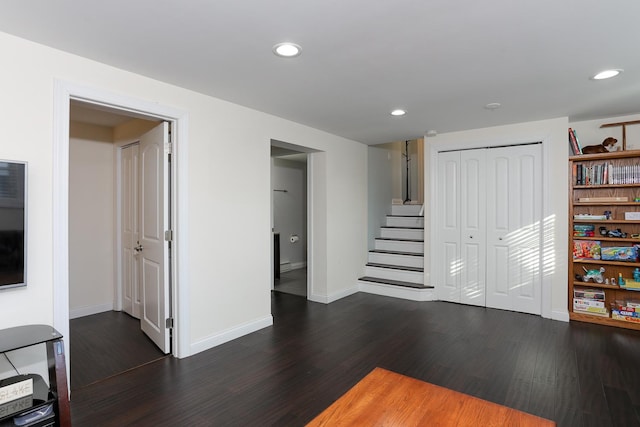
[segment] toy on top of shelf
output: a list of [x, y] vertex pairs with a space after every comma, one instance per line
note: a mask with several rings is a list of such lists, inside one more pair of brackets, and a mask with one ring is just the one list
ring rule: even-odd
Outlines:
[[588, 146], [582, 148], [582, 154], [587, 154], [606, 153], [614, 151], [618, 151], [615, 146], [617, 142], [618, 142], [616, 138], [611, 137], [607, 137], [601, 144]]

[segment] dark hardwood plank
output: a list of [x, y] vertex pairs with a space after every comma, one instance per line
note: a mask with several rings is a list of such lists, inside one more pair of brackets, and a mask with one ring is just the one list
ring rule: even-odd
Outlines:
[[275, 292], [272, 297], [274, 321], [273, 326], [185, 359], [165, 358], [73, 392], [71, 404], [74, 426], [175, 425], [300, 426], [310, 421], [375, 368], [379, 367], [556, 421], [559, 426], [620, 425], [615, 414], [621, 411], [623, 422], [632, 421], [638, 407], [640, 332], [615, 330], [601, 325], [556, 322], [531, 315], [439, 302], [414, 302], [364, 294], [356, 294], [329, 305], [316, 304], [295, 296]]
[[70, 360], [71, 390], [73, 391], [85, 386], [150, 362], [165, 356], [145, 334], [140, 330], [140, 321], [122, 312], [111, 311], [70, 320], [70, 331], [71, 343]]

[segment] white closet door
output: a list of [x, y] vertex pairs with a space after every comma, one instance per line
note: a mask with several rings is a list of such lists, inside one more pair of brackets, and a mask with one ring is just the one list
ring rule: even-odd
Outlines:
[[460, 224], [461, 236], [460, 240], [461, 246], [460, 261], [460, 302], [465, 304], [485, 306], [486, 225], [485, 170], [485, 149], [481, 150], [468, 150], [460, 152]]
[[138, 207], [138, 177], [139, 171], [138, 164], [139, 160], [138, 156], [139, 148], [137, 143], [122, 148], [120, 164], [121, 176], [121, 199], [122, 239], [121, 257], [122, 261], [122, 283], [123, 291], [122, 296], [123, 310], [130, 315], [139, 319], [141, 310], [141, 294], [139, 288], [139, 258], [134, 249], [139, 238]]
[[433, 249], [437, 252], [437, 275], [438, 279], [437, 286], [438, 298], [443, 301], [460, 302], [460, 274], [461, 270], [460, 249], [460, 172], [460, 152], [445, 152], [438, 155], [438, 182], [437, 205], [438, 230], [437, 247]]
[[487, 178], [487, 288], [486, 306], [535, 314], [541, 314], [540, 230], [542, 217], [541, 210], [541, 144], [491, 149], [486, 152]]

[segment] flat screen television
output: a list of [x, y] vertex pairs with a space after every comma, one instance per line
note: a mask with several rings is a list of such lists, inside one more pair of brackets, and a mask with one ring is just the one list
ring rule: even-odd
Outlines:
[[26, 286], [26, 188], [27, 164], [23, 162], [0, 160], [0, 290], [20, 286]]

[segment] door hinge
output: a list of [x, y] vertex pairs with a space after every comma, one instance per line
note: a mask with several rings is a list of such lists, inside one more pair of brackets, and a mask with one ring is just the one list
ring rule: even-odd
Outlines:
[[170, 154], [172, 154], [172, 143], [168, 142], [170, 143], [165, 143], [164, 147], [165, 153]]
[[172, 318], [167, 318], [165, 324], [166, 322], [166, 328], [169, 329], [173, 328], [174, 326], [174, 319]]
[[164, 233], [164, 237], [165, 241], [170, 242], [173, 240], [173, 234], [172, 230], [166, 230]]

